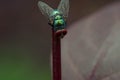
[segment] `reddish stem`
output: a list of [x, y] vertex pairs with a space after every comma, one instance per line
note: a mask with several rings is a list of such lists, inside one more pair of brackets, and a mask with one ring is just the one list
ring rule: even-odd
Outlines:
[[52, 56], [53, 60], [52, 58], [53, 62], [52, 65], [53, 63], [53, 80], [61, 80], [61, 38], [55, 36], [56, 32], [55, 34], [54, 30], [52, 30]]

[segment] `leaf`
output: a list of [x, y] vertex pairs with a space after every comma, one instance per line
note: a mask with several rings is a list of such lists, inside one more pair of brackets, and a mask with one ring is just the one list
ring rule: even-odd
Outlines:
[[63, 80], [120, 80], [120, 21], [119, 23], [120, 19], [119, 13], [120, 15], [119, 7], [120, 9], [120, 3], [115, 3], [117, 4], [110, 5], [106, 7], [105, 7], [94, 14], [93, 14], [88, 17], [81, 20], [80, 20], [69, 27], [71, 28], [68, 29], [68, 33], [62, 41], [62, 69]]

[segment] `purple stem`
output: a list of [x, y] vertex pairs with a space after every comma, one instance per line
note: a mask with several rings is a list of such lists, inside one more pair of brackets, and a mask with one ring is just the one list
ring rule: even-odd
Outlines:
[[53, 80], [61, 80], [61, 38], [55, 36], [55, 34], [56, 34], [54, 30], [52, 30], [52, 56], [53, 60], [52, 58], [53, 62], [52, 61], [53, 66], [52, 69], [53, 67], [52, 71], [53, 69]]

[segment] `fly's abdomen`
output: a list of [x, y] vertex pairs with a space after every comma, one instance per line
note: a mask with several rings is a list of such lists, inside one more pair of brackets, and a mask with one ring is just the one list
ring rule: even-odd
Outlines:
[[55, 25], [56, 26], [60, 26], [64, 25], [64, 21], [62, 20], [55, 20], [54, 26]]
[[65, 28], [65, 24], [64, 20], [60, 19], [62, 20], [55, 20], [54, 23], [54, 29], [55, 31], [60, 30]]

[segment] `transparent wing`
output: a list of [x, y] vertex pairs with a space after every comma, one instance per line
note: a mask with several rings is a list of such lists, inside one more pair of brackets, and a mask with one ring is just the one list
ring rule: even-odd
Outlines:
[[59, 3], [58, 10], [66, 17], [68, 17], [69, 9], [69, 0], [61, 0], [60, 5]]
[[49, 6], [45, 3], [41, 1], [39, 1], [38, 4], [38, 6], [44, 16], [46, 16], [46, 18], [50, 19], [50, 16], [54, 10]]

